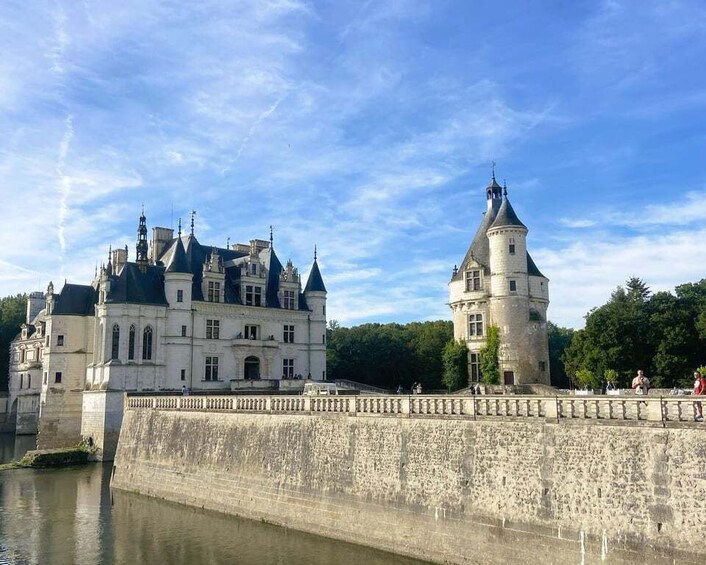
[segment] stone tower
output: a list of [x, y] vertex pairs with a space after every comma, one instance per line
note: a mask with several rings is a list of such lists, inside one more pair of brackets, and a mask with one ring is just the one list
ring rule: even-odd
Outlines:
[[500, 187], [494, 175], [486, 189], [487, 209], [473, 240], [459, 268], [455, 266], [449, 286], [455, 338], [466, 341], [469, 351], [469, 373], [471, 381], [481, 380], [478, 354], [485, 341], [488, 325], [499, 327], [501, 341], [499, 357], [501, 382], [505, 384], [550, 383], [546, 313], [549, 301], [548, 292], [548, 280], [538, 269], [527, 250], [526, 243], [528, 228], [520, 221], [507, 196], [507, 188]]

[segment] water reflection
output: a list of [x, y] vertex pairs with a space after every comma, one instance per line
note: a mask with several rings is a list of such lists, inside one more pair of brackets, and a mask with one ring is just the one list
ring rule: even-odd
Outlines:
[[0, 434], [0, 464], [20, 459], [27, 451], [36, 449], [36, 435], [26, 435], [16, 436], [13, 434]]
[[96, 465], [60, 470], [17, 470], [0, 472], [0, 564], [36, 564], [69, 565], [164, 563], [178, 565], [236, 563], [242, 565], [340, 565], [358, 563], [374, 565], [413, 565], [421, 562], [273, 526], [179, 505], [120, 491], [111, 492], [108, 487], [111, 465]]

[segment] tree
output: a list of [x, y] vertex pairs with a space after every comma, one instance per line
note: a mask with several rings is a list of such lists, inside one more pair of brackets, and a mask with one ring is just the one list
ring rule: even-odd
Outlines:
[[570, 383], [562, 358], [573, 337], [574, 329], [560, 327], [549, 321], [547, 325], [549, 353], [549, 361], [551, 380], [554, 385], [561, 388], [568, 388]]
[[486, 338], [486, 342], [480, 350], [479, 357], [480, 369], [484, 383], [489, 384], [500, 384], [500, 379], [499, 356], [500, 338], [499, 327], [490, 325], [487, 329]]
[[11, 341], [16, 337], [20, 330], [21, 324], [25, 321], [26, 313], [26, 295], [19, 295], [0, 298], [0, 390], [7, 390], [8, 386], [9, 366], [9, 349]]
[[460, 389], [468, 384], [468, 351], [466, 343], [460, 340], [451, 339], [445, 345], [443, 351], [443, 382], [449, 392]]
[[574, 382], [578, 388], [597, 389], [601, 387], [600, 378], [596, 374], [591, 371], [587, 369], [579, 369], [576, 373], [574, 377]]

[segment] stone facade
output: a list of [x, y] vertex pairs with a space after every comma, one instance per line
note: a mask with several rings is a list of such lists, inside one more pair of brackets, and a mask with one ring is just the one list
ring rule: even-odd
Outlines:
[[90, 285], [65, 284], [58, 294], [50, 282], [47, 292], [30, 294], [27, 321], [11, 346], [9, 413], [18, 433], [38, 433], [38, 448], [69, 446], [89, 437], [108, 459], [116, 447], [124, 391], [228, 391], [245, 381], [326, 378], [326, 289], [315, 257], [305, 288], [298, 270], [290, 261], [283, 265], [275, 253], [272, 238], [223, 248], [200, 244], [192, 231], [188, 236], [167, 228], [154, 228], [151, 247], [148, 243], [145, 214], [140, 217], [135, 262], [129, 261], [127, 247], [113, 250]]
[[314, 415], [198, 412], [146, 409], [127, 409], [113, 471], [112, 487], [260, 520], [438, 562], [459, 563], [701, 563], [705, 556], [701, 530], [706, 503], [706, 452], [701, 429], [693, 423], [672, 427], [575, 423], [539, 418], [462, 419], [458, 416], [418, 416], [323, 414]]
[[494, 177], [486, 189], [487, 211], [459, 268], [455, 267], [449, 284], [450, 306], [453, 313], [454, 338], [466, 342], [469, 352], [469, 374], [471, 382], [481, 380], [478, 354], [485, 342], [488, 327], [492, 325], [499, 328], [501, 345], [499, 354], [501, 383], [506, 385], [537, 383], [550, 384], [547, 327], [547, 309], [549, 302], [548, 280], [538, 269], [527, 250], [526, 241], [528, 229], [517, 217], [507, 197], [507, 190], [499, 186]]

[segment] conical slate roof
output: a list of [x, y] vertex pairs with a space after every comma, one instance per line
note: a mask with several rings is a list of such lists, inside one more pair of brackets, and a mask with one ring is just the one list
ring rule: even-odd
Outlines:
[[306, 284], [305, 289], [305, 293], [308, 292], [318, 291], [319, 292], [327, 292], [317, 263], [316, 259], [315, 259]]
[[511, 226], [520, 227], [527, 229], [525, 225], [521, 222], [511, 205], [507, 197], [505, 197], [492, 224], [489, 229], [501, 227], [507, 227]]
[[177, 238], [175, 248], [168, 265], [166, 269], [166, 273], [186, 273], [191, 274], [191, 271], [184, 247], [181, 238]]

